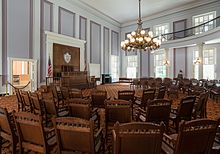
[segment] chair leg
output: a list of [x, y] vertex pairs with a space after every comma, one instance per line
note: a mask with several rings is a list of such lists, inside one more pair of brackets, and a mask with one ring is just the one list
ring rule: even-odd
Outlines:
[[16, 154], [16, 145], [14, 141], [13, 140], [11, 147], [12, 145], [12, 154]]
[[0, 137], [0, 153], [2, 153], [2, 137]]
[[178, 133], [179, 127], [179, 121], [178, 120], [176, 121], [175, 122], [176, 133]]

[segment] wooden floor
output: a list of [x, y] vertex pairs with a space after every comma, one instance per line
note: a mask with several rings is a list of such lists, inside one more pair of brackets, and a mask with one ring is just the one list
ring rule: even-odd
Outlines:
[[[130, 89], [130, 86], [127, 84], [122, 84], [116, 83], [118, 84], [112, 84], [98, 85], [97, 88], [98, 89], [107, 91], [108, 97], [115, 98], [117, 98], [117, 92], [120, 90], [126, 90]], [[2, 107], [7, 108], [9, 112], [14, 111], [12, 110], [17, 110], [17, 100], [15, 95], [10, 95], [12, 96], [4, 96], [0, 97], [0, 107]], [[209, 99], [207, 108], [208, 116], [209, 119], [219, 119], [220, 117], [220, 102], [217, 102], [211, 99]], [[180, 91], [180, 96], [178, 99], [174, 98], [172, 98], [173, 102], [173, 106], [177, 106], [181, 98], [185, 96], [185, 94], [182, 94]], [[83, 91], [83, 95], [85, 96], [89, 96], [92, 90], [93, 89], [87, 89]], [[136, 95], [140, 95], [141, 93], [141, 89], [135, 89]]]
[[[130, 89], [130, 86], [127, 84], [122, 84], [116, 83], [118, 84], [111, 84], [101, 85], [97, 86], [97, 89], [104, 90], [106, 90], [108, 95], [108, 99], [109, 97], [113, 98], [117, 98], [117, 94], [119, 90], [126, 90]], [[7, 108], [9, 112], [14, 111], [12, 110], [17, 110], [17, 100], [15, 95], [10, 95], [12, 96], [4, 96], [0, 97], [0, 107], [2, 107]], [[220, 102], [216, 102], [211, 99], [209, 99], [207, 108], [208, 110], [207, 112], [209, 120], [210, 119], [219, 119], [220, 117]], [[174, 98], [172, 99], [173, 101], [173, 107], [179, 106], [178, 105], [179, 103], [181, 98], [182, 98], [187, 95], [180, 93], [178, 99]], [[99, 112], [101, 116], [101, 127], [105, 127], [102, 125], [106, 122], [104, 122], [104, 117], [105, 113], [104, 109], [100, 109]], [[85, 96], [89, 96], [92, 90], [93, 89], [85, 89], [87, 90], [83, 90], [83, 95]], [[135, 89], [135, 95], [141, 95], [141, 89]], [[7, 153], [8, 154], [8, 150], [6, 149], [5, 148], [3, 153]], [[106, 153], [108, 154], [110, 150], [106, 150]]]

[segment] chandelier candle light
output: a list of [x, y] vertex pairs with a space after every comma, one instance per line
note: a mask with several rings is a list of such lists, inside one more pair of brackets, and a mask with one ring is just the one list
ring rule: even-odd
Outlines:
[[138, 26], [137, 30], [132, 32], [130, 33], [132, 34], [127, 34], [127, 39], [121, 42], [121, 49], [125, 51], [138, 51], [136, 50], [142, 51], [142, 50], [146, 51], [150, 51], [155, 50], [159, 48], [161, 44], [161, 40], [158, 39], [153, 37], [153, 32], [151, 31], [150, 30], [147, 34], [146, 31], [142, 28], [141, 11], [141, 0], [139, 0], [139, 17], [137, 22]]

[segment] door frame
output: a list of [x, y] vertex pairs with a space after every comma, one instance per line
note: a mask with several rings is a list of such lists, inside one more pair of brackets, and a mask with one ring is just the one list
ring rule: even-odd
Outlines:
[[[8, 80], [11, 84], [13, 80], [13, 74], [12, 76], [13, 68], [13, 61], [24, 61], [31, 62], [34, 66], [35, 64], [35, 78], [34, 76], [35, 81], [32, 79], [30, 79], [31, 83], [31, 91], [33, 91], [37, 90], [37, 82], [38, 84], [37, 76], [38, 78], [37, 73], [37, 61], [39, 60], [34, 59], [20, 58], [8, 57], [8, 63], [7, 67], [8, 65], [7, 70], [8, 71], [7, 82]], [[8, 86], [8, 90], [9, 94], [12, 94], [12, 90], [11, 86]], [[29, 66], [29, 74], [31, 77], [31, 69]]]

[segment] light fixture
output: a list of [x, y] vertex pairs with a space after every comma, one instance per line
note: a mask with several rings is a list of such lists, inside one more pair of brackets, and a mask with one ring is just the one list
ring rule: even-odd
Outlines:
[[153, 37], [153, 33], [154, 32], [150, 31], [148, 33], [142, 28], [141, 11], [141, 0], [139, 0], [139, 17], [137, 23], [138, 27], [136, 31], [134, 31], [129, 34], [127, 34], [127, 39], [121, 42], [121, 46], [122, 50], [127, 51], [138, 51], [136, 50], [143, 51], [150, 51], [155, 50], [159, 48], [161, 44], [161, 40]]
[[164, 63], [165, 66], [168, 66], [169, 65], [169, 61], [166, 59]]
[[194, 59], [194, 64], [201, 64], [201, 60], [198, 56], [195, 61]]

